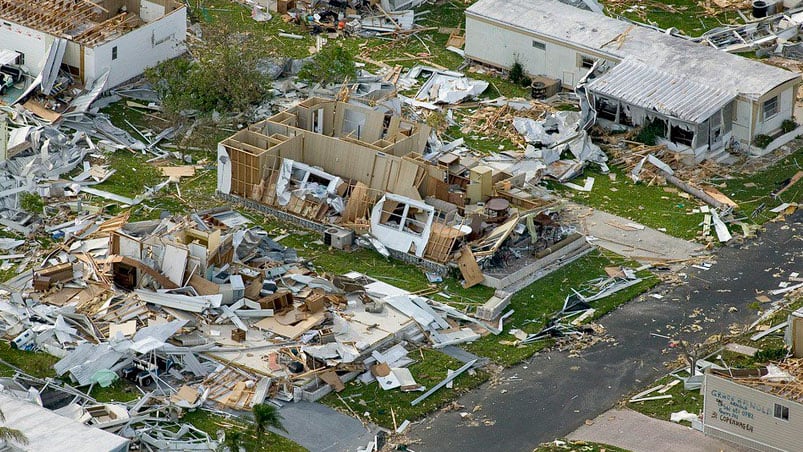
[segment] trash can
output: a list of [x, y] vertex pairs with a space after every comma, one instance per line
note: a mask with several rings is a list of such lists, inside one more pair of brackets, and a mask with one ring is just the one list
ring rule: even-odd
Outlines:
[[546, 85], [541, 82], [535, 81], [531, 83], [531, 97], [534, 99], [542, 99], [546, 98]]
[[768, 7], [768, 3], [763, 0], [754, 0], [752, 4], [753, 16], [755, 18], [763, 18], [767, 16]]

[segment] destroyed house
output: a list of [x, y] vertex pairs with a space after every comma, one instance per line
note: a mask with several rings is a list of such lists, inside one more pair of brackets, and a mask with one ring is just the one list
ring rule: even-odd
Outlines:
[[642, 126], [651, 123], [668, 139], [682, 149], [693, 149], [699, 158], [734, 141], [748, 146], [756, 135], [779, 135], [784, 120], [792, 118], [797, 89], [801, 80], [799, 74], [728, 53], [662, 32], [571, 6], [556, 0], [481, 0], [466, 10], [466, 56], [473, 61], [507, 69], [519, 60], [527, 74], [559, 79], [566, 88], [572, 89], [597, 65], [585, 88], [595, 108], [598, 122], [604, 125]]
[[139, 75], [148, 67], [181, 54], [186, 33], [186, 8], [182, 2], [174, 0], [75, 0], [41, 1], [35, 0], [0, 0], [0, 64], [17, 64], [29, 74], [26, 93], [39, 86], [46, 95], [56, 84], [60, 68], [69, 72], [75, 81], [86, 84], [98, 79], [108, 71], [107, 86], [112, 87]]
[[[484, 283], [498, 289], [535, 274], [529, 266], [535, 253], [569, 236], [569, 229], [560, 227], [544, 211], [551, 204], [527, 191], [527, 172], [510, 173], [484, 164], [476, 157], [454, 154], [445, 145], [426, 155], [429, 126], [407, 121], [391, 114], [361, 106], [326, 99], [310, 98], [291, 108], [236, 133], [218, 145], [218, 193], [236, 200], [251, 202], [251, 206], [304, 226], [324, 232], [324, 244], [348, 250], [356, 235], [370, 234], [372, 246], [381, 253], [424, 266], [437, 273], [447, 273], [447, 264], [457, 264], [468, 285]], [[533, 256], [515, 260], [516, 271], [504, 267], [506, 259], [493, 259], [507, 239], [515, 236]], [[495, 276], [481, 270], [477, 263], [485, 261], [500, 273]], [[574, 252], [581, 240], [561, 252]], [[518, 208], [527, 211], [519, 216]]]

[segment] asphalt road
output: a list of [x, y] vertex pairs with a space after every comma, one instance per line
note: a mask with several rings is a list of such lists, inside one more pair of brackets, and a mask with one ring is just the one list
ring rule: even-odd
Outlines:
[[[603, 318], [600, 322], [616, 341], [596, 343], [576, 357], [556, 351], [535, 355], [529, 362], [503, 371], [499, 383], [485, 385], [458, 400], [464, 409], [438, 413], [412, 428], [410, 438], [421, 440], [411, 447], [418, 451], [531, 451], [539, 444], [568, 434], [584, 423], [611, 408], [629, 392], [643, 387], [667, 372], [664, 363], [677, 358], [676, 351], [667, 349], [667, 340], [650, 334], [674, 335], [678, 328], [689, 329], [696, 322], [703, 330], [682, 337], [699, 340], [710, 335], [725, 332], [732, 323], [748, 324], [756, 318], [756, 313], [747, 306], [755, 301], [756, 291], [774, 289], [794, 271], [803, 272], [803, 214], [799, 212], [784, 222], [769, 224], [766, 231], [744, 245], [730, 245], [719, 250], [711, 259], [716, 262], [710, 270], [686, 269], [687, 283], [675, 287], [659, 286], [654, 291], [665, 295], [661, 300], [644, 296], [621, 307]], [[649, 432], [645, 432], [644, 440], [650, 440]]]

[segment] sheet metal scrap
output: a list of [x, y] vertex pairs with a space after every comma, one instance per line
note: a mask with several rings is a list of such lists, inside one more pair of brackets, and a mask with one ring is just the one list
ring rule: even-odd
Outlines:
[[604, 298], [641, 282], [642, 278], [633, 277], [634, 278], [600, 278], [587, 282], [588, 290], [596, 290], [592, 293], [587, 295], [572, 289], [572, 293], [566, 296], [562, 309], [553, 315], [545, 327], [537, 333], [527, 335], [520, 343], [529, 344], [548, 337], [581, 337], [585, 334], [598, 332], [597, 328], [571, 321], [593, 309], [592, 302]]

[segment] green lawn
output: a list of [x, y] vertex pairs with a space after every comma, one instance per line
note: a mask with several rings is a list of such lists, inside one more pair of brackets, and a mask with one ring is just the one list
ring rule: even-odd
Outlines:
[[[803, 198], [803, 179], [787, 190], [776, 199], [772, 197], [771, 193], [781, 188], [786, 181], [799, 171], [803, 170], [803, 149], [799, 149], [765, 170], [731, 179], [720, 181], [715, 181], [725, 185], [720, 190], [740, 205], [738, 210], [758, 223], [764, 223], [778, 215], [768, 211], [784, 202], [801, 202]], [[761, 205], [765, 205], [764, 210], [754, 217], [753, 212]]]
[[[684, 389], [683, 383], [678, 383], [666, 392], [662, 394], [654, 393], [649, 394], [644, 397], [649, 397], [661, 395], [671, 395], [673, 398], [647, 401], [632, 403], [627, 401], [627, 407], [646, 415], [660, 420], [669, 421], [671, 413], [686, 410], [687, 412], [696, 414], [702, 411], [703, 403], [703, 395], [698, 391], [688, 391]], [[629, 396], [647, 389], [669, 383], [676, 378], [669, 376], [665, 376], [655, 382]]]
[[[349, 252], [330, 248], [323, 244], [321, 235], [317, 232], [304, 230], [297, 226], [282, 222], [258, 212], [243, 209], [242, 212], [256, 224], [262, 227], [274, 237], [289, 234], [281, 240], [281, 244], [296, 249], [300, 257], [312, 263], [319, 273], [334, 275], [344, 274], [353, 271], [360, 272], [387, 283], [409, 291], [419, 291], [431, 287], [423, 268], [394, 259], [384, 257], [374, 250], [359, 248]], [[493, 295], [494, 289], [483, 286], [476, 286], [464, 289], [456, 277], [459, 273], [455, 270], [455, 275], [446, 277], [442, 283], [437, 284], [438, 291], [447, 294], [451, 298], [445, 298], [436, 294], [431, 298], [459, 307], [465, 304], [482, 304]]]
[[[352, 416], [352, 411], [365, 420], [390, 429], [394, 428], [393, 417], [395, 416], [397, 426], [405, 420], [416, 421], [489, 379], [489, 373], [482, 371], [475, 371], [473, 376], [469, 370], [454, 379], [453, 389], [442, 388], [414, 407], [410, 403], [421, 395], [421, 392], [402, 392], [397, 389], [385, 391], [375, 382], [365, 385], [356, 380], [347, 384], [345, 389], [339, 393], [332, 393], [323, 398], [321, 402]], [[444, 379], [448, 369], [456, 370], [464, 364], [438, 351], [428, 349], [412, 350], [407, 356], [418, 361], [409, 366], [412, 375], [418, 383], [429, 389]]]
[[[672, 27], [677, 28], [686, 34], [695, 37], [713, 28], [734, 22], [740, 18], [734, 11], [720, 12], [713, 17], [705, 16], [705, 11], [696, 0], [686, 0], [632, 1], [624, 3], [609, 4], [604, 0], [600, 2], [606, 7], [606, 14], [613, 16], [621, 15], [632, 20], [644, 23], [650, 23], [664, 29]], [[712, 9], [719, 9], [715, 4], [711, 3]]]
[[[489, 334], [464, 348], [478, 355], [488, 357], [500, 365], [510, 366], [522, 361], [552, 344], [551, 340], [544, 340], [528, 345], [513, 345], [514, 337], [506, 333], [515, 327], [529, 333], [537, 333], [546, 325], [551, 316], [562, 308], [567, 295], [572, 294], [571, 289], [581, 291], [589, 280], [605, 276], [604, 267], [615, 265], [628, 265], [627, 261], [617, 258], [612, 258], [595, 251], [559, 269], [519, 291], [512, 297], [509, 309], [514, 309], [514, 314], [505, 322], [505, 332], [497, 336]], [[645, 280], [636, 285], [593, 303], [597, 318], [612, 310], [658, 283], [658, 279], [646, 271], [639, 274]]]
[[539, 445], [533, 452], [564, 452], [568, 451], [573, 452], [628, 452], [627, 450], [621, 448], [600, 443], [574, 440], [565, 440], [565, 439]]
[[185, 413], [181, 421], [189, 423], [216, 439], [219, 430], [223, 430], [228, 434], [233, 431], [239, 431], [243, 433], [243, 447], [249, 452], [270, 452], [274, 451], [291, 452], [303, 452], [307, 450], [291, 440], [269, 431], [260, 442], [252, 430], [252, 424], [241, 417], [224, 417], [202, 410], [196, 410]]
[[576, 202], [624, 217], [655, 229], [664, 228], [667, 234], [688, 240], [694, 240], [701, 230], [703, 213], [691, 213], [693, 209], [699, 207], [702, 203], [691, 197], [687, 198], [681, 196], [681, 192], [673, 186], [665, 186], [669, 191], [665, 190], [663, 186], [654, 185], [650, 186], [643, 182], [633, 183], [628, 174], [618, 167], [612, 165], [610, 174], [616, 175], [614, 180], [594, 167], [586, 168], [583, 175], [575, 183], [582, 186], [586, 177], [595, 177], [594, 186], [590, 192], [577, 191], [558, 183], [550, 183], [549, 186]]

